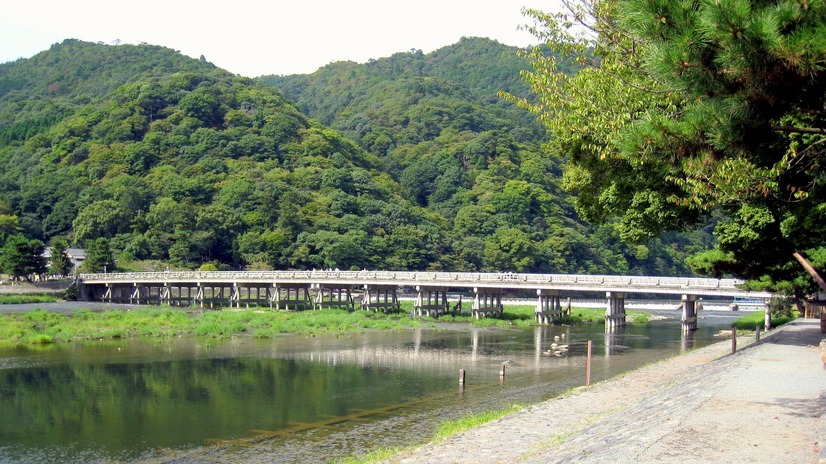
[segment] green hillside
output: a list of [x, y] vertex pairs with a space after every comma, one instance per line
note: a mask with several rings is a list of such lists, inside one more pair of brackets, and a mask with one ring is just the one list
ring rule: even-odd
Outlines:
[[252, 79], [239, 77], [163, 47], [95, 44], [68, 40], [34, 57], [0, 65], [0, 240], [17, 232], [46, 242], [63, 237], [76, 246], [110, 250], [122, 268], [144, 259], [192, 268], [211, 262], [220, 268], [358, 268], [686, 274], [682, 260], [686, 253], [704, 247], [701, 235], [629, 248], [616, 240], [609, 226], [594, 230], [576, 218], [569, 198], [558, 188], [558, 166], [541, 151], [545, 131], [531, 116], [496, 97], [497, 90], [527, 91], [517, 74], [525, 65], [512, 48], [483, 39], [464, 39], [459, 43], [426, 55], [416, 50], [363, 64], [334, 63], [310, 75]]
[[140, 46], [124, 45], [113, 47], [95, 46], [68, 38], [62, 44], [54, 44], [50, 50], [42, 52], [31, 58], [0, 64], [0, 143], [5, 144], [18, 140], [23, 140], [46, 129], [83, 106], [104, 98], [118, 87], [128, 82], [159, 77], [182, 71], [205, 72], [216, 69], [213, 65], [186, 57], [172, 50], [157, 46], [144, 45]]
[[602, 272], [666, 274], [687, 274], [682, 258], [707, 246], [708, 234], [703, 231], [688, 235], [669, 234], [644, 245], [628, 247], [619, 241], [609, 225], [596, 230], [578, 220], [569, 197], [560, 189], [560, 171], [555, 160], [545, 154], [542, 146], [547, 140], [543, 127], [531, 115], [498, 97], [500, 91], [530, 97], [530, 93], [519, 72], [529, 67], [517, 48], [480, 38], [464, 38], [458, 43], [427, 54], [415, 50], [360, 64], [344, 62], [330, 64], [309, 75], [267, 76], [258, 79], [279, 89], [305, 113], [342, 132], [380, 160], [384, 170], [400, 183], [406, 197], [450, 222], [453, 246], [466, 260], [456, 265], [506, 270], [554, 272]]

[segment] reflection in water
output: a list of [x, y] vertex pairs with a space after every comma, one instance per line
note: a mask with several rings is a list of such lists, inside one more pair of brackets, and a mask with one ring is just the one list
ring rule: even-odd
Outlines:
[[626, 333], [626, 326], [620, 326], [615, 328], [610, 332], [606, 332], [604, 341], [605, 347], [605, 356], [608, 357], [617, 354], [628, 347], [621, 343]]
[[[603, 348], [606, 356], [593, 360], [592, 381], [598, 381], [688, 348], [677, 323], [627, 328], [624, 333], [605, 334], [602, 327], [538, 327], [526, 330], [469, 329], [458, 331], [418, 330], [315, 337], [283, 337], [272, 340], [238, 338], [223, 342], [185, 338], [164, 342], [135, 340], [58, 345], [42, 351], [22, 348], [0, 350], [0, 461], [16, 462], [95, 461], [191, 458], [208, 456], [221, 461], [272, 461], [264, 457], [277, 454], [282, 462], [325, 461], [379, 446], [399, 446], [427, 440], [438, 423], [451, 418], [511, 404], [537, 402], [583, 383], [585, 345], [592, 339], [595, 351]], [[711, 329], [687, 334], [698, 347], [710, 341]], [[466, 383], [457, 389], [459, 369], [467, 369]], [[500, 383], [499, 368], [507, 360], [507, 380]]]
[[393, 370], [344, 362], [315, 362], [296, 359], [219, 358], [137, 363], [67, 364], [46, 368], [37, 367], [4, 371], [0, 376], [0, 443], [15, 443], [18, 447], [31, 448], [68, 443], [94, 444], [105, 454], [122, 459], [138, 458], [147, 446], [154, 448], [179, 448], [201, 443], [209, 439], [231, 439], [249, 435], [251, 430], [281, 430], [329, 416], [342, 416], [443, 390], [448, 381], [401, 369]]
[[695, 348], [695, 330], [690, 330], [688, 331], [682, 331], [681, 342], [681, 352], [685, 352]]

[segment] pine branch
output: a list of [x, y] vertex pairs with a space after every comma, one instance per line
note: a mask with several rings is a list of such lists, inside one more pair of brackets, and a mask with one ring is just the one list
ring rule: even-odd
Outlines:
[[821, 134], [826, 135], [826, 128], [808, 127], [782, 126], [772, 126], [772, 129], [783, 132], [794, 133], [798, 133]]

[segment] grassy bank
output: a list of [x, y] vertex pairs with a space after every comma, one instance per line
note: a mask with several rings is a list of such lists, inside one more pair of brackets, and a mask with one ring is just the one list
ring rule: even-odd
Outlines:
[[60, 299], [54, 295], [48, 294], [41, 294], [33, 293], [31, 294], [0, 294], [0, 304], [17, 304], [40, 303], [44, 303], [60, 301]]
[[[501, 318], [490, 318], [475, 319], [466, 313], [445, 315], [439, 318], [411, 318], [413, 302], [402, 302], [402, 312], [388, 314], [357, 310], [352, 312], [331, 309], [290, 312], [259, 309], [200, 311], [163, 307], [149, 307], [131, 310], [115, 310], [100, 312], [77, 310], [71, 315], [51, 313], [43, 310], [0, 315], [0, 341], [15, 344], [42, 344], [80, 340], [113, 339], [137, 336], [166, 337], [189, 335], [223, 338], [241, 334], [262, 338], [274, 337], [280, 334], [313, 334], [329, 332], [355, 332], [367, 330], [395, 330], [440, 322], [466, 323], [482, 328], [491, 327], [504, 328], [536, 326], [533, 306], [506, 306]], [[604, 313], [597, 309], [573, 308], [571, 315], [560, 323], [573, 324], [600, 323], [604, 322]], [[628, 313], [632, 323], [643, 324], [648, 322], [647, 313]]]
[[126, 311], [116, 310], [101, 312], [79, 310], [70, 315], [52, 313], [41, 310], [35, 310], [25, 313], [3, 314], [0, 318], [0, 340], [13, 343], [49, 343], [63, 341], [98, 339], [113, 339], [137, 336], [168, 337], [182, 335], [193, 335], [220, 338], [241, 334], [264, 338], [286, 333], [311, 334], [326, 332], [350, 332], [374, 329], [379, 330], [399, 329], [419, 325], [419, 321], [400, 315], [389, 315], [364, 311], [349, 312], [331, 309], [300, 312], [281, 312], [248, 310], [196, 312], [162, 307], [152, 307]]
[[[765, 313], [762, 311], [754, 311], [739, 318], [732, 324], [737, 330], [748, 331], [755, 331], [758, 326], [762, 329], [765, 329]], [[771, 322], [774, 327], [783, 325], [797, 318], [795, 314], [781, 315], [773, 314]]]

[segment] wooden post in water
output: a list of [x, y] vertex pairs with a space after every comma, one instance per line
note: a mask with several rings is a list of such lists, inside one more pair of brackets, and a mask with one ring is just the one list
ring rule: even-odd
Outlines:
[[459, 372], [459, 383], [463, 385], [464, 385], [465, 381], [466, 372], [465, 369], [460, 369]]
[[587, 344], [586, 359], [586, 369], [585, 386], [590, 386], [591, 366], [592, 345], [592, 341], [588, 340]]

